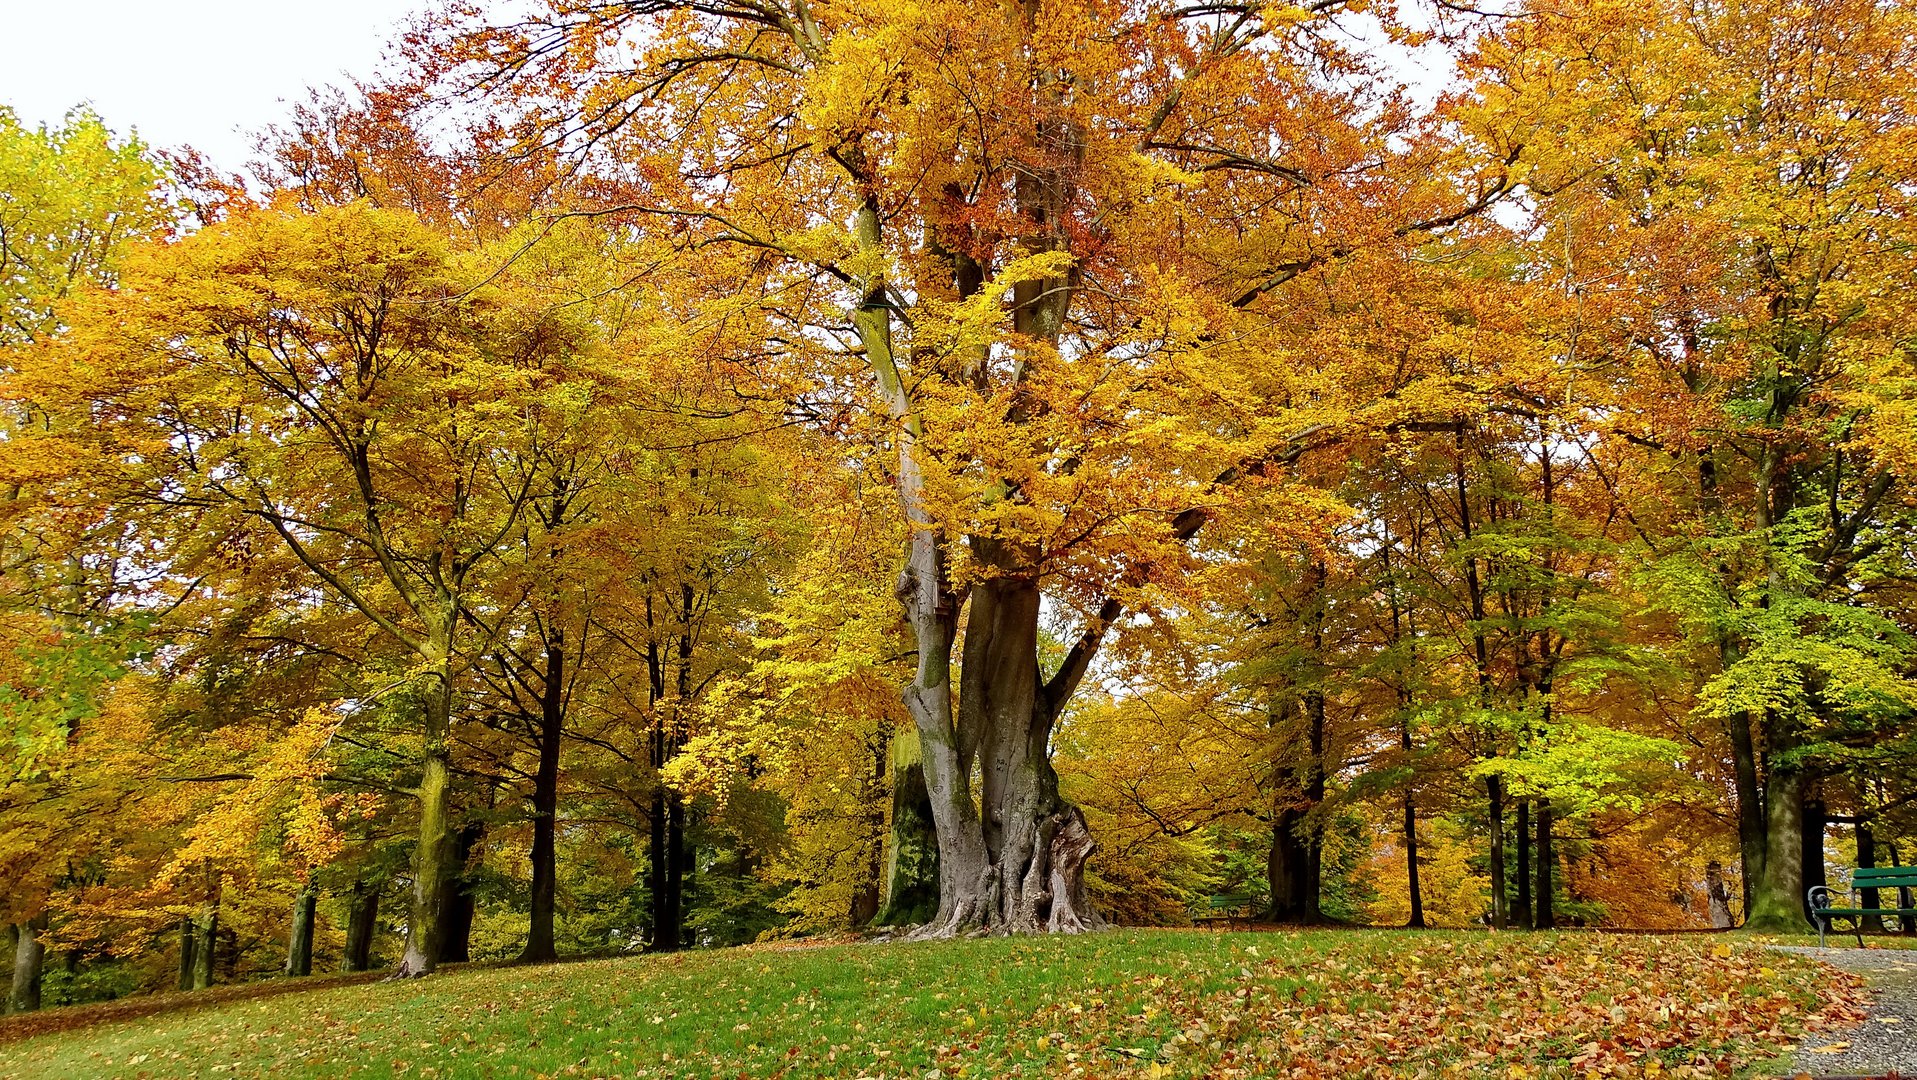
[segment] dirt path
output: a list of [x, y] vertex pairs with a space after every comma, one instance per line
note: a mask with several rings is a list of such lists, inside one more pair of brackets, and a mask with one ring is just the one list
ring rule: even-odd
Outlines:
[[1797, 1055], [1794, 1066], [1802, 1073], [1818, 1076], [1879, 1076], [1894, 1070], [1917, 1079], [1917, 951], [1903, 950], [1774, 946], [1783, 951], [1809, 956], [1866, 978], [1873, 1000], [1868, 1021], [1849, 1032], [1820, 1034], [1807, 1041]]

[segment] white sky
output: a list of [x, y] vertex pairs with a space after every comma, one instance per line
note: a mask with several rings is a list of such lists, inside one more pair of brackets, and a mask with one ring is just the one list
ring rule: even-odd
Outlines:
[[344, 83], [348, 76], [370, 76], [398, 24], [425, 0], [0, 0], [0, 104], [13, 108], [25, 124], [54, 123], [71, 107], [89, 101], [114, 131], [136, 129], [147, 142], [162, 147], [192, 145], [225, 171], [237, 171], [251, 155], [250, 132], [282, 119], [309, 86]]
[[[114, 131], [137, 130], [148, 143], [160, 147], [191, 145], [223, 171], [240, 171], [252, 155], [252, 133], [283, 118], [309, 87], [346, 83], [351, 76], [370, 77], [402, 20], [432, 0], [0, 0], [0, 105], [11, 107], [26, 124], [56, 123], [69, 108], [89, 102]], [[1421, 70], [1418, 61], [1395, 46], [1384, 51], [1427, 99], [1442, 85], [1443, 74]]]

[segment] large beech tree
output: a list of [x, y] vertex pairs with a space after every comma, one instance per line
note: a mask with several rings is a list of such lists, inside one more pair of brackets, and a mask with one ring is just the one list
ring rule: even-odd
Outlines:
[[[739, 299], [709, 317], [753, 322], [772, 347], [763, 365], [852, 398], [851, 430], [894, 485], [911, 534], [895, 590], [917, 641], [917, 672], [906, 689], [939, 839], [941, 908], [920, 934], [1091, 929], [1102, 922], [1085, 901], [1081, 876], [1093, 843], [1080, 812], [1059, 795], [1050, 737], [1113, 626], [1181, 562], [1183, 545], [1246, 484], [1265, 484], [1341, 420], [1344, 388], [1285, 370], [1267, 333], [1284, 322], [1283, 284], [1364, 246], [1401, 243], [1467, 218], [1510, 188], [1519, 142], [1476, 126], [1472, 153], [1417, 121], [1391, 82], [1338, 42], [1338, 2], [1291, 8], [1132, 2], [859, 5], [798, 1], [557, 3], [516, 24], [456, 32], [441, 60], [452, 84], [519, 102], [533, 131], [604, 174], [605, 212], [668, 220], [687, 245], [740, 275]], [[1050, 613], [1073, 618], [1059, 662], [1040, 665], [1040, 626]]]

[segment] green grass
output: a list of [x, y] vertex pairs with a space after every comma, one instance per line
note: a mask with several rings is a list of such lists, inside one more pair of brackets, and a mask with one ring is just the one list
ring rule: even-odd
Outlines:
[[1655, 1061], [1666, 1075], [1682, 1075], [1701, 1061], [1741, 1064], [1772, 1058], [1832, 996], [1815, 965], [1723, 939], [1383, 932], [1243, 933], [1125, 931], [1084, 937], [745, 949], [519, 968], [462, 969], [419, 981], [341, 987], [164, 1013], [0, 1045], [0, 1075], [23, 1077], [534, 1077], [538, 1076], [715, 1077], [1260, 1076], [1322, 1066], [1324, 1075], [1579, 1075]]

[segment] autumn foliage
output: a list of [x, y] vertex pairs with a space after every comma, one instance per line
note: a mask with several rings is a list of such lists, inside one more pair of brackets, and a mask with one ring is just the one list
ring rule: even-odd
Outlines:
[[[1098, 0], [846, 4], [825, 0], [547, 0], [506, 10], [456, 4], [421, 17], [381, 78], [314, 97], [264, 134], [247, 180], [116, 135], [90, 114], [38, 132], [0, 116], [0, 910], [17, 944], [14, 1007], [333, 968], [427, 974], [444, 962], [657, 951], [842, 931], [925, 938], [1073, 933], [1218, 916], [1271, 924], [1802, 930], [1806, 888], [1916, 857], [1917, 363], [1912, 352], [1917, 14], [1906, 1], [1277, 5]], [[1337, 950], [1309, 976], [1256, 962], [1228, 997], [1194, 984], [1153, 1001], [1220, 1076], [1309, 1059], [1338, 1076], [1465, 1022], [1457, 1000], [1509, 1012], [1445, 1051], [1519, 1071], [1546, 1029], [1580, 1070], [1773, 1036], [1778, 1013], [1728, 1011], [1747, 957], [1673, 972], [1670, 957], [1620, 941], [1573, 960], [1542, 946], [1444, 941], [1377, 981]], [[1596, 967], [1683, 985], [1591, 1006]], [[1036, 1014], [1071, 1040], [1085, 1002], [1059, 1000]]]

